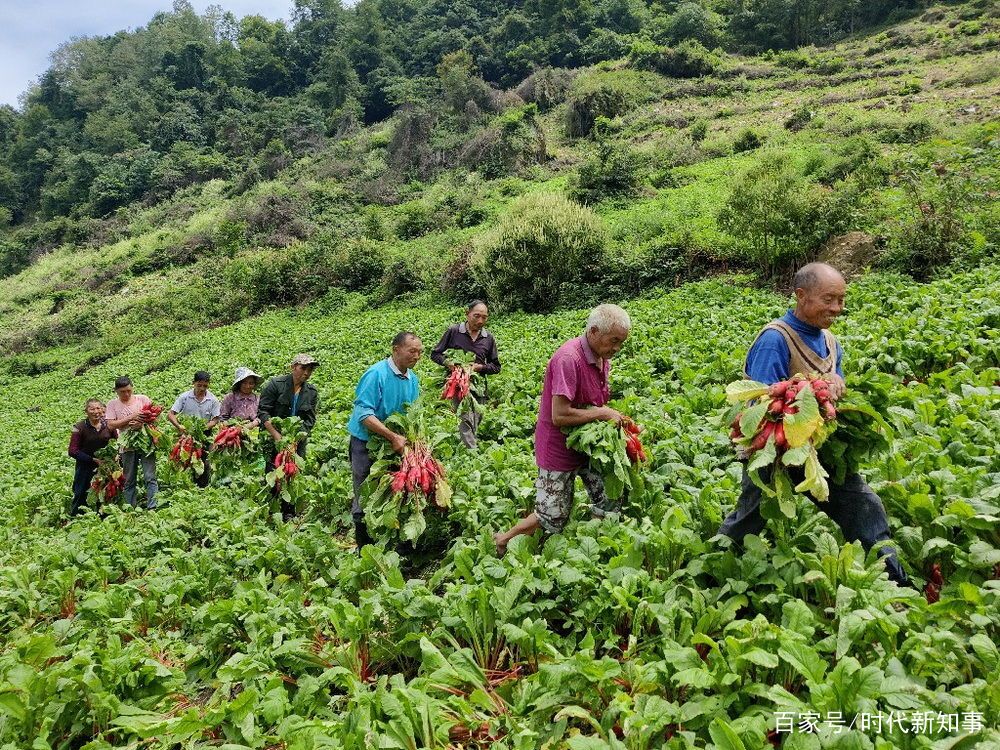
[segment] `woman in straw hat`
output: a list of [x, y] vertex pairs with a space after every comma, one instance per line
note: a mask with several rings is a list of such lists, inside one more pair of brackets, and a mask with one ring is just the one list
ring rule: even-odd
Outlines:
[[257, 416], [259, 397], [255, 392], [262, 378], [248, 367], [238, 367], [235, 376], [230, 392], [223, 399], [219, 416], [222, 421], [235, 420], [248, 423], [248, 427], [256, 427], [260, 425]]

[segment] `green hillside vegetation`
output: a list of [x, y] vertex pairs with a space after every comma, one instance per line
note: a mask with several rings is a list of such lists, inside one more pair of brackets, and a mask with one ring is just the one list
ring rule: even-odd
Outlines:
[[[997, 254], [996, 96], [1000, 91], [996, 7], [973, 3], [929, 9], [900, 24], [858, 35], [831, 47], [807, 47], [753, 56], [718, 49], [710, 53], [691, 40], [668, 49], [637, 34], [621, 57], [580, 69], [543, 67], [509, 89], [483, 79], [483, 61], [465, 50], [448, 53], [419, 78], [406, 78], [397, 107], [385, 120], [331, 130], [322, 127], [322, 107], [303, 115], [307, 95], [258, 97], [253, 113], [264, 118], [276, 108], [292, 121], [223, 124], [196, 118], [207, 129], [199, 139], [185, 136], [168, 149], [142, 140], [88, 152], [88, 124], [108, 108], [49, 110], [50, 126], [35, 127], [53, 87], [76, 103], [80, 86], [108, 87], [95, 45], [139, 52], [164, 28], [179, 39], [214, 22], [183, 8], [157, 17], [148, 29], [67, 47], [5, 131], [9, 185], [24, 183], [28, 132], [67, 142], [38, 149], [101, 166], [64, 203], [45, 203], [49, 191], [69, 190], [65, 169], [48, 165], [33, 200], [22, 188], [11, 226], [0, 235], [7, 278], [0, 281], [0, 347], [13, 367], [31, 371], [48, 366], [45, 348], [84, 340], [77, 367], [149, 336], [152, 320], [158, 333], [228, 323], [265, 310], [357, 290], [377, 304], [410, 293], [463, 299], [487, 291], [530, 305], [573, 305], [672, 284], [720, 269], [743, 269], [778, 278], [833, 236], [857, 230], [873, 236], [864, 262], [928, 278], [943, 266], [968, 267]], [[535, 290], [518, 289], [518, 278], [485, 278], [480, 260], [505, 254], [503, 222], [550, 225], [542, 245], [525, 250], [542, 266], [574, 242], [557, 228], [572, 225], [586, 215], [594, 244], [573, 249], [588, 261], [541, 277]], [[538, 192], [564, 195], [583, 209], [563, 201], [525, 197]], [[293, 117], [319, 118], [314, 138]], [[117, 121], [100, 126], [100, 132], [133, 132]], [[193, 106], [193, 90], [185, 89], [180, 105]], [[359, 18], [375, 4], [360, 4], [350, 17]], [[244, 151], [227, 150], [223, 134]], [[103, 189], [119, 197], [107, 204]]]

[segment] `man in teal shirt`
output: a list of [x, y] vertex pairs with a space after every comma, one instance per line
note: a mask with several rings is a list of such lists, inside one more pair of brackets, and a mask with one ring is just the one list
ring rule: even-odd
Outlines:
[[367, 447], [368, 438], [373, 434], [383, 437], [397, 453], [402, 453], [406, 445], [406, 438], [385, 426], [384, 421], [390, 415], [401, 411], [419, 396], [419, 381], [412, 369], [420, 359], [422, 352], [422, 341], [413, 333], [404, 331], [397, 334], [392, 341], [392, 352], [390, 356], [372, 366], [364, 373], [357, 386], [352, 414], [348, 424], [354, 499], [351, 505], [358, 549], [371, 542], [360, 501], [362, 486], [370, 473], [373, 461]]

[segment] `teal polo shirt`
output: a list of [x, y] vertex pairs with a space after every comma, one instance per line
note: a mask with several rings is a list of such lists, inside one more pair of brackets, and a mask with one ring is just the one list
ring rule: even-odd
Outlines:
[[356, 388], [353, 410], [348, 425], [349, 434], [366, 442], [370, 436], [369, 431], [362, 423], [365, 418], [373, 415], [383, 423], [387, 417], [402, 410], [408, 404], [416, 400], [419, 394], [419, 381], [416, 373], [410, 369], [403, 375], [390, 357], [371, 366], [363, 375]]

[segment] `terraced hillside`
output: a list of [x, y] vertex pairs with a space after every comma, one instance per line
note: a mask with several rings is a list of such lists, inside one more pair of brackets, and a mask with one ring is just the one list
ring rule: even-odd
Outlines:
[[[414, 293], [444, 294], [460, 301], [483, 288], [474, 262], [492, 243], [491, 230], [525, 194], [565, 192], [588, 203], [598, 240], [587, 264], [569, 271], [579, 304], [601, 295], [631, 296], [653, 285], [669, 285], [720, 268], [781, 271], [841, 232], [867, 233], [842, 259], [927, 275], [943, 264], [974, 265], [996, 253], [997, 129], [999, 19], [975, 4], [932, 9], [908, 22], [825, 49], [808, 48], [759, 57], [726, 56], [712, 63], [712, 73], [695, 79], [672, 78], [650, 70], [663, 62], [643, 54], [584, 70], [543, 72], [504, 99], [506, 109], [473, 126], [442, 110], [434, 119], [406, 107], [393, 118], [305, 154], [264, 182], [246, 181], [246, 174], [191, 185], [150, 206], [138, 202], [75, 229], [79, 241], [58, 240], [61, 229], [39, 230], [34, 253], [51, 249], [23, 271], [0, 281], [0, 349], [11, 372], [36, 372], [54, 364], [46, 350], [54, 346], [83, 367], [150, 335], [228, 323], [265, 310], [358, 290], [379, 301]], [[578, 129], [603, 113], [611, 116], [583, 137]]]

